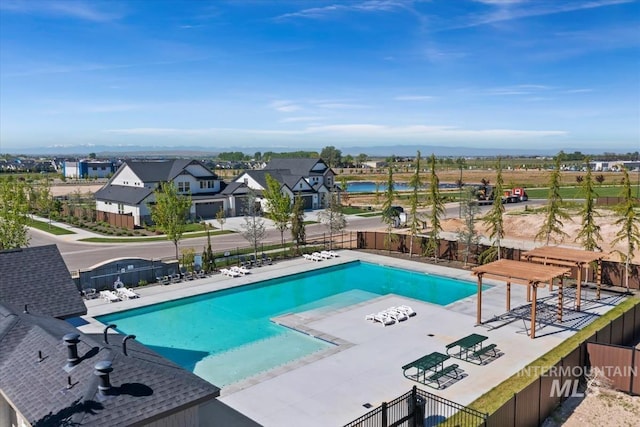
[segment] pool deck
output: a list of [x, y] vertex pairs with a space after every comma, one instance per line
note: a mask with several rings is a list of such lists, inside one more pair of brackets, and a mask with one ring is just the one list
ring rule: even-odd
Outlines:
[[[333, 311], [316, 310], [272, 319], [277, 322], [337, 344], [331, 348], [223, 388], [219, 400], [264, 426], [337, 426], [345, 424], [369, 411], [363, 405], [368, 403], [374, 408], [409, 391], [413, 385], [461, 404], [468, 404], [573, 334], [576, 330], [549, 325], [537, 330], [534, 341], [527, 336], [528, 321], [520, 320], [476, 326], [476, 294], [446, 306], [440, 306], [395, 295], [385, 296]], [[88, 324], [79, 328], [85, 333], [101, 333], [105, 326], [93, 320], [95, 316], [180, 298], [357, 260], [476, 282], [470, 271], [353, 251], [340, 251], [340, 257], [320, 262], [312, 262], [301, 258], [253, 269], [251, 274], [236, 278], [219, 275], [171, 285], [136, 288], [141, 298], [109, 304], [99, 299], [87, 301], [88, 315], [84, 317]], [[434, 351], [445, 353], [445, 345], [473, 332], [489, 337], [487, 343], [497, 343], [498, 356], [485, 365], [478, 365], [452, 358], [444, 364], [457, 363], [463, 372], [461, 380], [448, 382], [445, 388], [437, 390], [403, 377], [401, 366]], [[505, 312], [506, 291], [503, 283], [485, 279], [484, 284], [491, 287], [483, 292], [483, 321]], [[411, 306], [418, 314], [405, 321], [387, 327], [365, 320], [365, 315], [403, 304]], [[583, 302], [583, 312], [576, 315], [575, 324], [586, 324], [618, 303], [623, 299], [603, 293], [603, 302]], [[526, 304], [525, 286], [513, 285], [511, 308]], [[556, 300], [546, 287], [538, 291], [538, 298], [550, 297], [549, 304]]]

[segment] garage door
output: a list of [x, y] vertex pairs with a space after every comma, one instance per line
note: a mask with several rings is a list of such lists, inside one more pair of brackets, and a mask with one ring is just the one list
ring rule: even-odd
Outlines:
[[313, 196], [303, 196], [303, 205], [305, 210], [312, 209], [313, 207]]
[[196, 218], [209, 219], [213, 219], [216, 215], [219, 210], [223, 208], [223, 202], [206, 202], [202, 203], [196, 203]]

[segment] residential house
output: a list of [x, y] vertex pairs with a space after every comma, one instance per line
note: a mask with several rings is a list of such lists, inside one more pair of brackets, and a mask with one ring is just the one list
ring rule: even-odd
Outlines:
[[[299, 158], [272, 159], [263, 170], [248, 170], [244, 172], [233, 181], [238, 185], [245, 186], [255, 191], [258, 196], [264, 210], [266, 201], [261, 197], [263, 192], [267, 187], [266, 174], [270, 175], [280, 183], [282, 191], [289, 196], [293, 205], [295, 197], [299, 195], [303, 200], [305, 209], [322, 209], [328, 207], [330, 192], [340, 190], [335, 181], [335, 172], [321, 159]], [[235, 215], [241, 215], [243, 206], [241, 203], [236, 203]]]
[[225, 185], [214, 172], [197, 160], [175, 159], [159, 161], [125, 161], [107, 183], [95, 193], [96, 201], [96, 209], [98, 217], [105, 216], [110, 218], [116, 215], [132, 215], [135, 226], [141, 226], [146, 223], [151, 223], [151, 211], [149, 205], [155, 202], [154, 190], [163, 182], [170, 182], [177, 187], [179, 193], [191, 196], [192, 204], [190, 211], [191, 219], [212, 219], [220, 209], [226, 209], [224, 196], [220, 194]]
[[3, 278], [0, 282], [0, 426], [113, 426], [186, 427], [209, 426], [257, 426], [254, 422], [218, 401], [220, 389], [163, 357], [136, 341], [133, 335], [123, 336], [108, 328], [100, 333], [84, 333], [64, 319], [86, 313], [86, 308], [55, 245], [0, 251], [0, 273]]

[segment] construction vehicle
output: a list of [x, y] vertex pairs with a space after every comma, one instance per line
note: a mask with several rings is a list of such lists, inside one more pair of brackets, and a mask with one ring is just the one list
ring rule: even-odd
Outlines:
[[[501, 197], [502, 203], [516, 203], [523, 202], [528, 200], [528, 196], [524, 188], [516, 187], [516, 188], [504, 190]], [[476, 190], [476, 198], [479, 205], [485, 205], [492, 204], [495, 198], [493, 186], [485, 185], [479, 185]]]

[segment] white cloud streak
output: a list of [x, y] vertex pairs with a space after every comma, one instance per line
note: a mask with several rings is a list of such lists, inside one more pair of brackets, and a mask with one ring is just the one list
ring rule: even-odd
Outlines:
[[394, 0], [372, 0], [357, 3], [335, 4], [322, 7], [309, 8], [290, 13], [280, 15], [274, 18], [275, 21], [281, 21], [300, 18], [307, 19], [324, 19], [336, 14], [356, 12], [365, 13], [388, 12], [405, 9], [409, 7], [412, 1]]
[[107, 22], [119, 19], [123, 16], [115, 11], [112, 3], [108, 3], [109, 7], [108, 12], [97, 7], [95, 2], [75, 1], [63, 1], [59, 0], [53, 1], [45, 1], [31, 0], [27, 1], [13, 0], [3, 0], [0, 4], [0, 10], [13, 13], [45, 15], [56, 17], [65, 17], [94, 22]]

